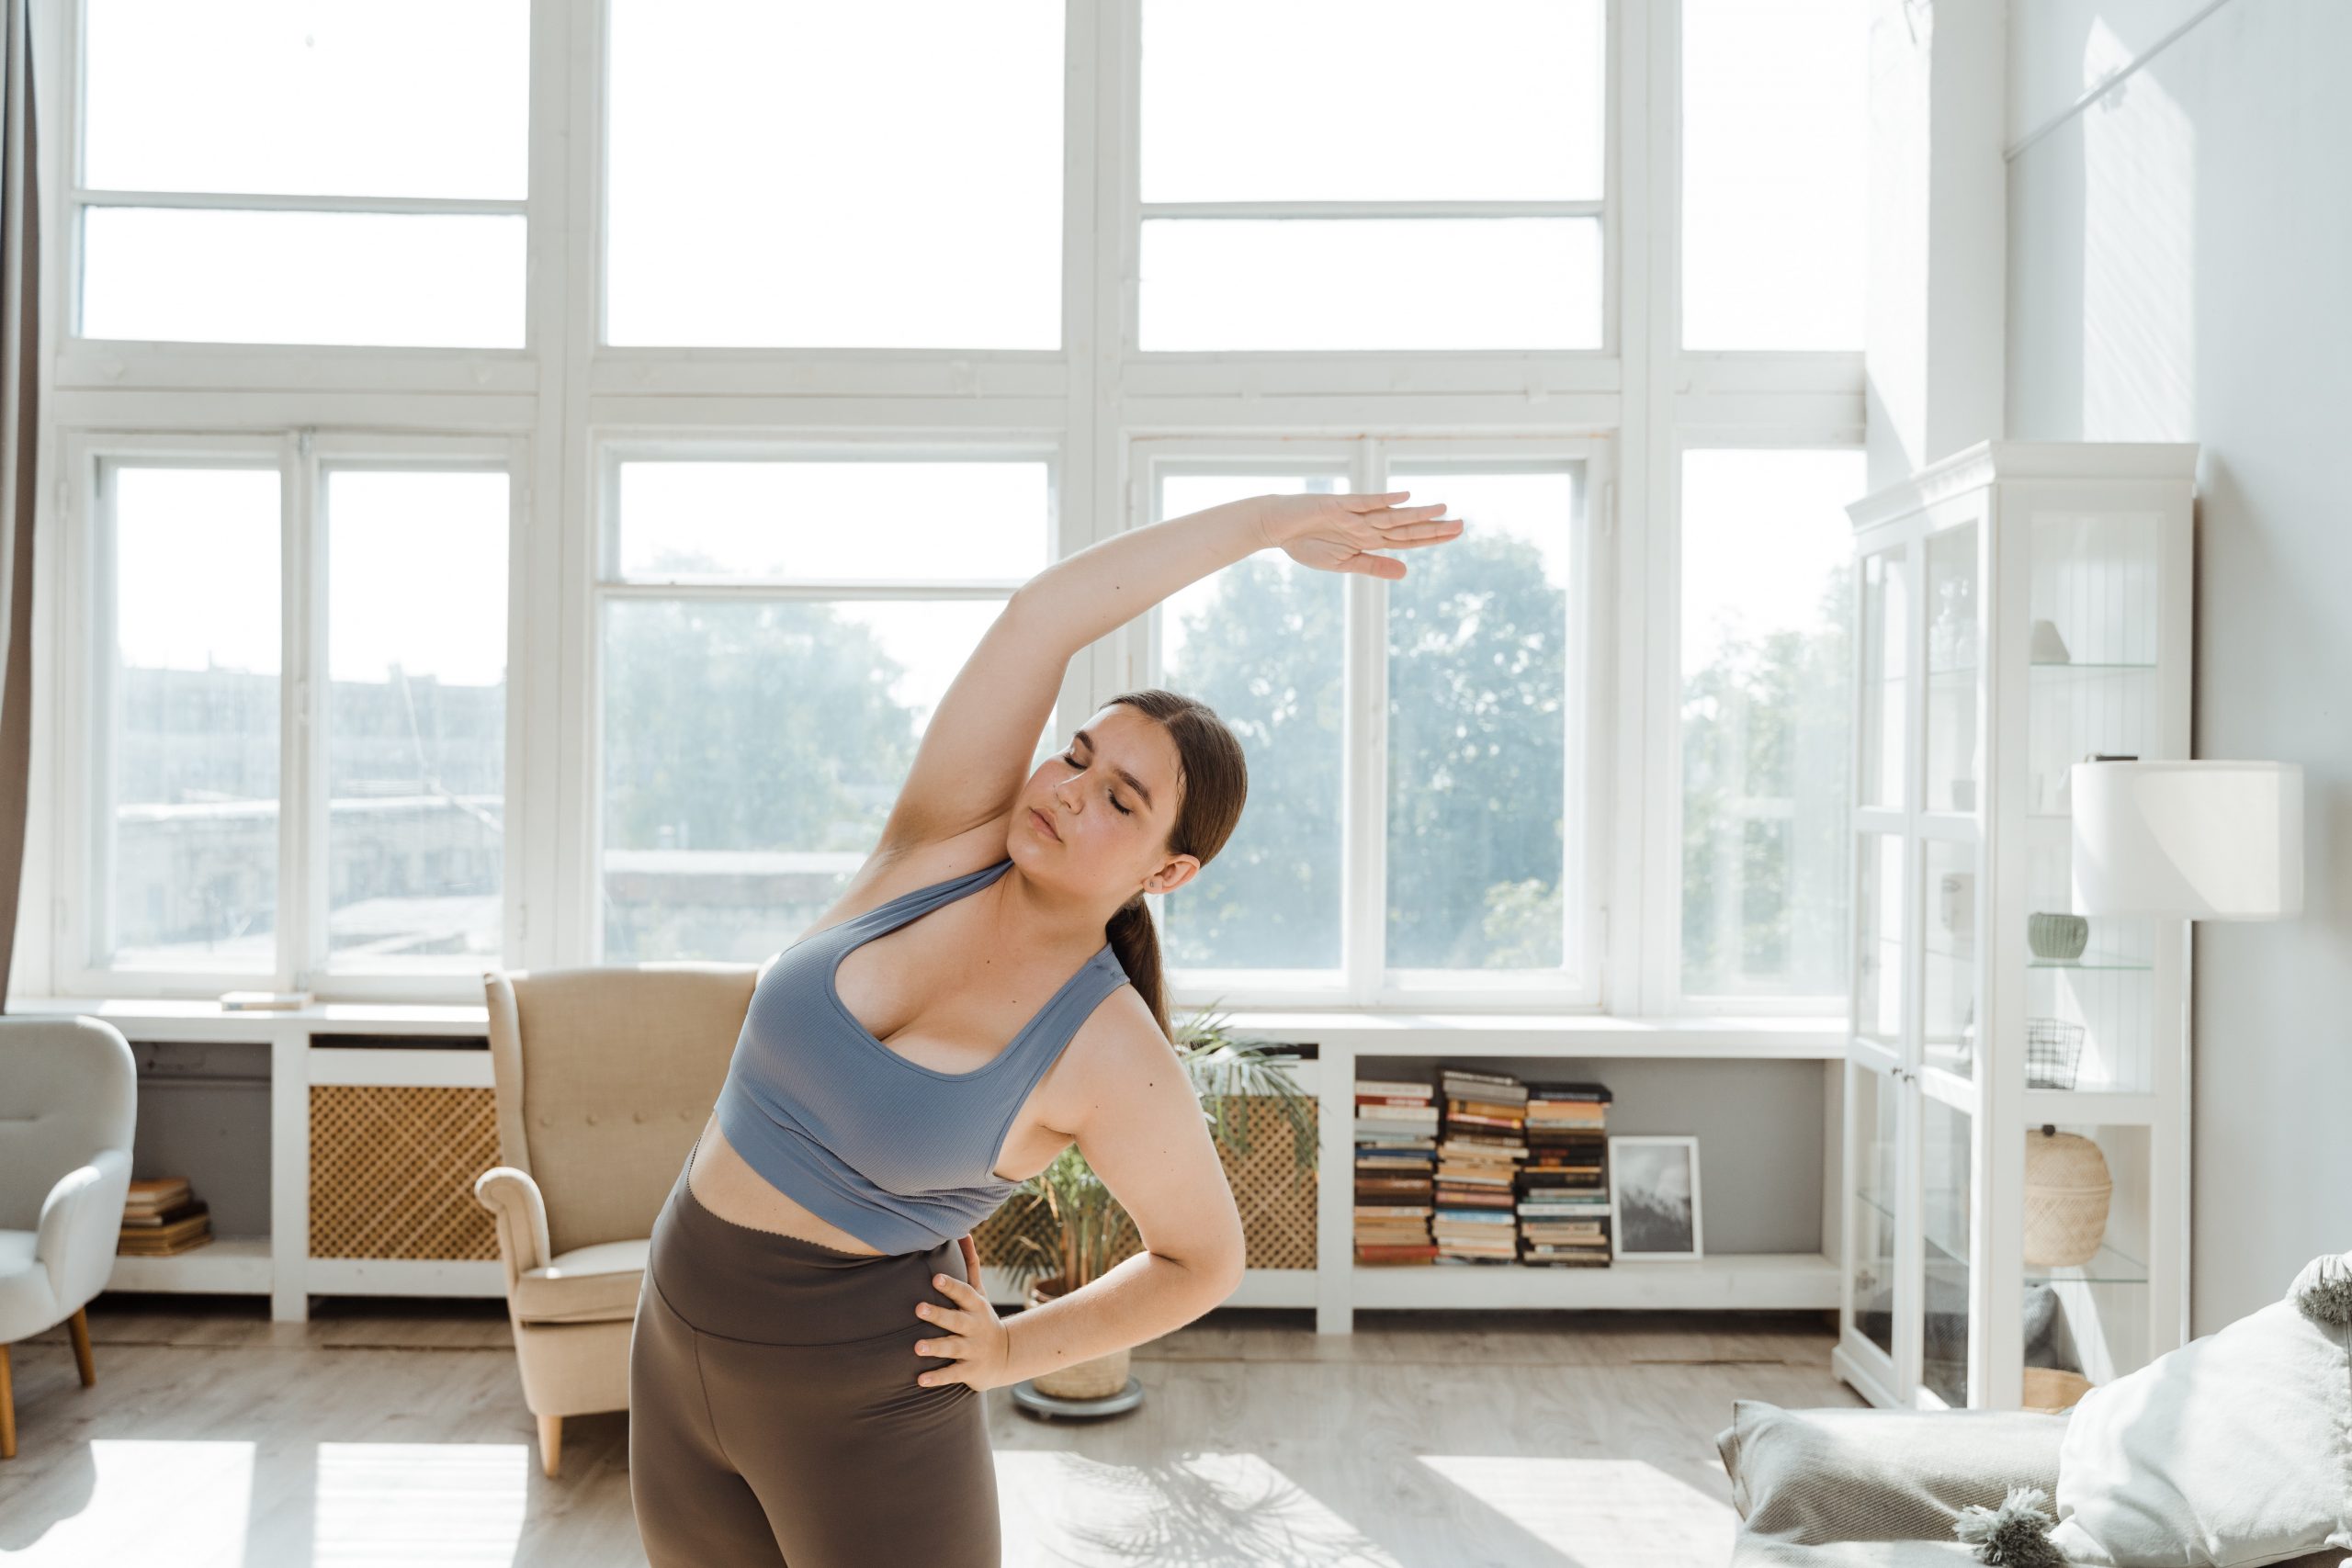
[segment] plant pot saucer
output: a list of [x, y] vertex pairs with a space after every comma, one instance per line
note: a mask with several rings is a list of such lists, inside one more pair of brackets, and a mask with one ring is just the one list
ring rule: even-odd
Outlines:
[[1037, 1392], [1032, 1380], [1023, 1380], [1011, 1386], [1010, 1393], [1015, 1405], [1043, 1417], [1061, 1416], [1078, 1418], [1098, 1417], [1122, 1413], [1136, 1407], [1142, 1402], [1143, 1387], [1138, 1378], [1131, 1375], [1124, 1387], [1116, 1393], [1098, 1398], [1067, 1399]]

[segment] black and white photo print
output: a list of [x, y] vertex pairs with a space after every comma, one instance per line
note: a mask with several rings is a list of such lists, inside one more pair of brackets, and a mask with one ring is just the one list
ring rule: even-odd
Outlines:
[[1702, 1256], [1697, 1141], [1694, 1136], [1623, 1135], [1609, 1138], [1609, 1161], [1614, 1258], [1623, 1260], [1694, 1259]]

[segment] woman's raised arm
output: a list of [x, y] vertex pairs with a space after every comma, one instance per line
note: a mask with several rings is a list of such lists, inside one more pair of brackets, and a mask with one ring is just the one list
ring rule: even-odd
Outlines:
[[1272, 545], [1320, 570], [1364, 572], [1394, 580], [1407, 575], [1401, 562], [1368, 551], [1428, 545], [1456, 536], [1460, 521], [1436, 521], [1444, 505], [1395, 508], [1409, 492], [1384, 494], [1261, 496], [1232, 502], [1103, 539], [1039, 572], [1016, 591], [952, 682], [933, 714], [881, 838], [885, 849], [947, 838], [1003, 815], [1026, 778], [1035, 739], [1046, 727], [1068, 662], [1082, 649], [1190, 584]]

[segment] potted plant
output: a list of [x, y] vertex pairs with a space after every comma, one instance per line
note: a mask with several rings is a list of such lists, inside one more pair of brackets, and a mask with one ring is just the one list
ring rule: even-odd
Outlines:
[[[1137, 1250], [1140, 1239], [1133, 1222], [1074, 1144], [1019, 1189], [1030, 1198], [1030, 1213], [1042, 1206], [1051, 1215], [1052, 1242], [1018, 1233], [1015, 1257], [1003, 1265], [1014, 1287], [1024, 1289], [1026, 1305], [1035, 1306], [1087, 1284]], [[1299, 1089], [1283, 1065], [1293, 1058], [1271, 1055], [1267, 1047], [1236, 1041], [1226, 1027], [1226, 1015], [1206, 1006], [1175, 1026], [1174, 1040], [1181, 1061], [1219, 1151], [1241, 1158], [1251, 1153], [1247, 1098], [1272, 1099], [1288, 1121], [1294, 1135], [1293, 1186], [1317, 1163], [1317, 1135], [1310, 1097]], [[1123, 1348], [1031, 1379], [1037, 1393], [1068, 1400], [1108, 1399], [1125, 1391], [1129, 1377], [1129, 1348]]]

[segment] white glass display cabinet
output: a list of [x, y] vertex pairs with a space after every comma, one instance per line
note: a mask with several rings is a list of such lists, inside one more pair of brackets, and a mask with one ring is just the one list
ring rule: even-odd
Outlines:
[[1844, 1255], [1837, 1373], [1875, 1404], [1901, 1406], [2054, 1407], [2183, 1342], [2187, 1331], [2187, 939], [2181, 920], [2081, 919], [2071, 914], [2070, 765], [2093, 756], [2184, 759], [2190, 744], [2193, 445], [1984, 443], [1856, 503], [1852, 1014], [1845, 1072]]

